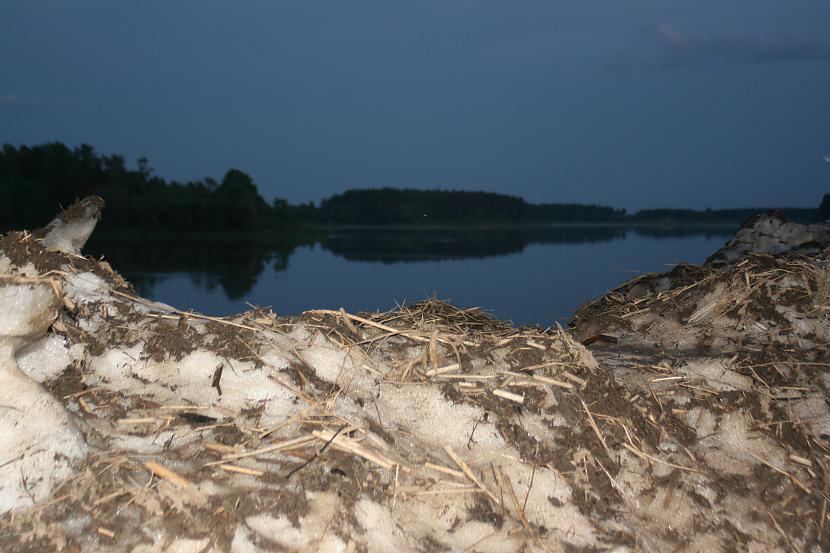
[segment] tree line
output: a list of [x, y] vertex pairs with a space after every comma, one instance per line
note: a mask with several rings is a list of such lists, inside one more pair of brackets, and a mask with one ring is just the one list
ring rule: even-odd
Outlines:
[[[350, 190], [323, 200], [320, 204], [289, 205], [284, 199], [264, 200], [251, 176], [237, 169], [229, 169], [220, 182], [211, 178], [188, 182], [168, 181], [154, 174], [146, 159], [139, 158], [136, 169], [129, 169], [123, 156], [98, 154], [89, 144], [71, 148], [57, 142], [28, 147], [4, 145], [0, 154], [0, 231], [43, 226], [54, 216], [59, 206], [67, 206], [76, 199], [91, 195], [102, 196], [108, 205], [100, 226], [111, 229], [195, 232], [282, 230], [302, 232], [303, 225], [532, 225], [562, 223], [738, 223], [765, 209], [729, 209], [717, 210], [651, 209], [629, 214], [626, 210], [598, 205], [568, 204], [535, 204], [511, 195], [483, 192], [383, 188]], [[828, 193], [818, 209], [788, 209], [783, 212], [790, 219], [801, 222], [830, 219], [830, 197]]]
[[[624, 210], [601, 205], [571, 204], [532, 204], [518, 197], [495, 193], [483, 192], [383, 188], [350, 190], [323, 200], [318, 208], [311, 204], [294, 208], [299, 219], [323, 224], [408, 225], [460, 225], [523, 224], [527, 225], [581, 223], [704, 224], [740, 223], [753, 216], [774, 208], [714, 209], [699, 210], [685, 209], [649, 209], [630, 214]], [[830, 193], [822, 204], [825, 214], [822, 218], [821, 210], [806, 208], [789, 208], [779, 209], [789, 220], [804, 223], [830, 218]]]
[[102, 196], [107, 205], [101, 226], [107, 228], [184, 232], [188, 231], [201, 232], [220, 230], [250, 231], [258, 229], [296, 227], [298, 223], [284, 200], [264, 201], [250, 175], [235, 169], [228, 170], [220, 182], [211, 178], [183, 183], [166, 180], [154, 174], [145, 159], [139, 159], [137, 169], [128, 169], [124, 157], [117, 155], [100, 155], [88, 144], [73, 149], [56, 142], [32, 147], [5, 145], [0, 153], [0, 226], [3, 230], [44, 226], [55, 215], [59, 206], [67, 206], [77, 199], [92, 195]]
[[331, 224], [415, 225], [534, 224], [540, 224], [552, 222], [619, 222], [625, 219], [625, 210], [602, 206], [574, 204], [531, 204], [521, 198], [503, 194], [483, 192], [383, 188], [373, 189], [350, 190], [323, 200], [318, 208], [312, 205], [301, 206], [297, 213], [303, 220]]

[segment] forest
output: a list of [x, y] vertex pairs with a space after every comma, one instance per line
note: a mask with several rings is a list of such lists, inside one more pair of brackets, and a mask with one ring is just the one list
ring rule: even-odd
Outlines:
[[[229, 169], [220, 181], [212, 178], [185, 182], [170, 181], [156, 175], [145, 158], [138, 159], [136, 169], [128, 168], [125, 158], [119, 155], [101, 155], [86, 143], [72, 149], [59, 141], [35, 146], [4, 145], [0, 154], [0, 231], [43, 226], [53, 217], [59, 206], [67, 206], [76, 199], [91, 195], [100, 195], [108, 205], [100, 226], [108, 229], [195, 233], [277, 231], [281, 234], [303, 233], [305, 228], [329, 225], [391, 225], [410, 226], [535, 225], [575, 223], [696, 224], [738, 223], [766, 209], [719, 209], [713, 210], [649, 209], [630, 214], [623, 209], [597, 205], [569, 204], [534, 204], [515, 196], [486, 192], [386, 188], [349, 190], [323, 200], [318, 204], [289, 205], [284, 199], [264, 200], [251, 176], [238, 169]], [[787, 217], [799, 223], [830, 219], [830, 195], [826, 195], [818, 209], [792, 208], [782, 210]]]
[[35, 228], [46, 223], [55, 215], [58, 206], [69, 206], [75, 199], [93, 195], [101, 196], [107, 205], [101, 226], [105, 228], [184, 232], [235, 231], [298, 228], [299, 224], [284, 200], [277, 199], [270, 203], [264, 201], [250, 175], [235, 169], [228, 170], [220, 182], [210, 178], [183, 183], [166, 180], [154, 174], [146, 159], [139, 159], [137, 169], [128, 169], [124, 157], [117, 155], [100, 155], [88, 144], [72, 149], [58, 142], [31, 147], [4, 145], [0, 157], [0, 228], [4, 230], [19, 228]]
[[532, 204], [519, 197], [487, 192], [428, 190], [384, 188], [374, 189], [350, 190], [323, 200], [319, 207], [307, 206], [299, 214], [302, 219], [319, 223], [338, 224], [405, 225], [431, 224], [436, 225], [512, 224], [530, 224], [588, 222], [622, 222], [625, 218], [625, 211], [604, 206], [573, 204]]

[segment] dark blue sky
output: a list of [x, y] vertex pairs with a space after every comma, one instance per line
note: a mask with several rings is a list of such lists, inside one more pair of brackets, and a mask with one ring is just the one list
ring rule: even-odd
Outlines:
[[595, 202], [633, 209], [651, 207], [815, 206], [830, 188], [830, 3], [825, 0], [625, 0], [452, 0], [144, 1], [140, 2], [4, 0], [0, 6], [0, 143], [31, 144], [60, 140], [74, 146], [85, 141], [104, 153], [123, 153], [132, 164], [143, 155], [160, 176], [182, 180], [221, 176], [231, 166], [250, 172], [266, 197], [281, 196], [293, 202], [316, 200], [348, 188], [385, 186], [490, 190], [521, 195], [532, 201]]

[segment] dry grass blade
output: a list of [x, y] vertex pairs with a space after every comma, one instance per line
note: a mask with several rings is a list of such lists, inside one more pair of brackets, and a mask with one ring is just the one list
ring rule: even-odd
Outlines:
[[[423, 342], [429, 342], [429, 339], [422, 336], [412, 335], [405, 332], [401, 332], [397, 329], [373, 321], [362, 317], [347, 313], [346, 312], [345, 316], [356, 322], [382, 330], [391, 333], [402, 334], [412, 339]], [[327, 310], [322, 309], [306, 311], [305, 313], [312, 314], [316, 314], [336, 316], [341, 316], [340, 311]]]
[[323, 431], [314, 431], [313, 434], [317, 439], [329, 443], [330, 441], [332, 447], [339, 450], [357, 455], [388, 470], [393, 468], [396, 463], [392, 460], [380, 454], [375, 452], [355, 441], [342, 435], [336, 435], [334, 431], [325, 430]]
[[509, 495], [513, 502], [517, 517], [526, 531], [530, 533], [534, 533], [526, 516], [524, 509], [516, 494], [510, 478], [499, 469], [501, 479], [507, 489]]
[[455, 452], [450, 445], [445, 445], [444, 449], [449, 456], [471, 481], [477, 485], [495, 504], [500, 504], [498, 498], [484, 486], [484, 485], [476, 476], [470, 468]]
[[257, 456], [269, 453], [301, 448], [314, 442], [316, 438], [310, 434], [275, 443], [268, 446], [247, 452], [233, 453], [223, 455], [223, 460], [235, 460], [253, 456]]
[[665, 461], [645, 453], [634, 446], [623, 442], [622, 446], [637, 456], [660, 464], [681, 470], [702, 474], [703, 471], [693, 468]]
[[585, 402], [580, 397], [580, 401], [587, 416], [590, 425], [593, 430], [597, 436], [602, 445], [606, 452], [610, 457], [611, 453], [599, 428], [596, 423], [592, 414], [588, 408]]
[[178, 320], [183, 316], [201, 319], [246, 330], [249, 330], [260, 333], [261, 329], [226, 320], [221, 318], [204, 315], [190, 311], [182, 311], [173, 307], [164, 305], [135, 296], [113, 289], [110, 292], [126, 299], [158, 309], [176, 313], [176, 315], [161, 315], [148, 312], [148, 316], [158, 318]]
[[427, 462], [424, 466], [429, 469], [458, 478], [462, 479], [465, 477], [464, 473], [444, 466], [431, 463]]

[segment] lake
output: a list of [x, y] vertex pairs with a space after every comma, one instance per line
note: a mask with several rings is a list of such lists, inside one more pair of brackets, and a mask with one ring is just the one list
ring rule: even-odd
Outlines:
[[145, 297], [211, 315], [227, 315], [246, 310], [250, 305], [269, 306], [280, 315], [296, 314], [309, 309], [342, 307], [351, 312], [386, 310], [435, 296], [461, 307], [480, 307], [517, 324], [536, 324], [546, 327], [556, 322], [565, 323], [580, 305], [640, 273], [667, 270], [679, 262], [701, 263], [733, 235], [737, 227], [663, 227], [559, 226], [549, 227], [440, 229], [342, 228], [328, 230], [319, 238], [297, 243], [252, 241], [239, 238], [193, 237], [166, 239], [90, 242], [87, 253], [105, 257]]

